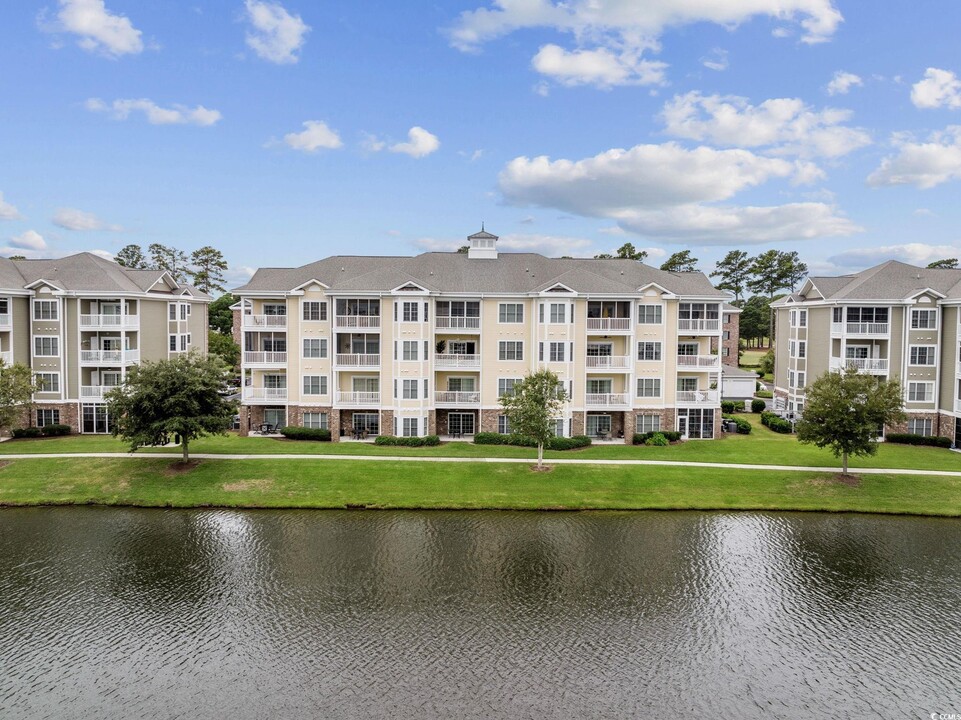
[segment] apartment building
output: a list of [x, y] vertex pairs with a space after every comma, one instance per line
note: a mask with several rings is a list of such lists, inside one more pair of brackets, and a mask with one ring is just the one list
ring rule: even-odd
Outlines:
[[21, 363], [32, 368], [43, 388], [35, 394], [30, 425], [69, 424], [77, 433], [106, 433], [112, 423], [103, 400], [104, 392], [123, 382], [128, 368], [142, 361], [167, 358], [194, 348], [207, 352], [207, 305], [212, 298], [193, 287], [175, 283], [168, 273], [156, 270], [131, 270], [87, 252], [53, 260], [12, 260], [0, 257], [0, 355], [7, 364]]
[[887, 431], [946, 436], [961, 444], [961, 340], [959, 334], [961, 295], [961, 270], [920, 268], [893, 260], [859, 273], [837, 277], [808, 277], [798, 292], [772, 303], [776, 316], [775, 394], [779, 402], [788, 412], [803, 413], [806, 386], [825, 371], [838, 371], [853, 364], [860, 372], [897, 380], [903, 384], [907, 424]]
[[715, 289], [702, 273], [669, 273], [629, 260], [551, 259], [538, 254], [497, 252], [497, 237], [485, 231], [469, 236], [467, 253], [425, 253], [414, 257], [335, 256], [297, 268], [263, 268], [236, 291], [234, 334], [242, 350], [243, 396], [240, 428], [246, 433], [265, 424], [330, 428], [334, 439], [360, 430], [368, 434], [469, 436], [479, 431], [510, 432], [498, 399], [531, 371], [546, 367], [557, 374], [570, 398], [556, 421], [557, 434], [631, 439], [633, 432], [677, 429], [693, 438], [714, 438], [719, 418], [723, 303], [729, 296]]

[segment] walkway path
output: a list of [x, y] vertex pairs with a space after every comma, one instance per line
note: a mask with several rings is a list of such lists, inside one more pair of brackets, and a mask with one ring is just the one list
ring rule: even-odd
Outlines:
[[[337, 455], [311, 454], [229, 454], [195, 453], [190, 455], [190, 459], [219, 460], [340, 460], [355, 461], [394, 462], [467, 463], [513, 463], [532, 464], [533, 458], [489, 458]], [[799, 466], [686, 461], [605, 459], [551, 459], [545, 463], [551, 465], [623, 465], [734, 469], [767, 471], [840, 472], [839, 467]], [[25, 460], [43, 458], [137, 458], [179, 459], [183, 456], [178, 453], [53, 453], [49, 454], [0, 454], [0, 460]], [[865, 468], [849, 467], [850, 473], [865, 474], [961, 477], [961, 471], [892, 468]]]

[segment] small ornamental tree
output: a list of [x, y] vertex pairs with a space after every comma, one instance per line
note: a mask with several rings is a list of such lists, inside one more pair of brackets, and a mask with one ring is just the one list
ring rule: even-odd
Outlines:
[[799, 442], [830, 448], [835, 456], [842, 458], [842, 472], [847, 475], [849, 456], [871, 456], [877, 453], [877, 434], [880, 427], [904, 420], [902, 388], [898, 382], [880, 379], [872, 375], [858, 372], [855, 367], [850, 366], [842, 372], [828, 372], [818, 377], [807, 389], [802, 419], [796, 425]]
[[20, 415], [25, 409], [29, 412], [32, 402], [33, 394], [40, 388], [30, 368], [20, 362], [9, 366], [0, 358], [0, 430], [10, 429]]
[[110, 391], [106, 396], [109, 414], [114, 420], [113, 434], [129, 442], [132, 452], [141, 446], [162, 444], [174, 436], [179, 436], [182, 444], [183, 463], [189, 461], [188, 446], [192, 440], [211, 434], [223, 435], [232, 425], [234, 405], [219, 395], [226, 365], [216, 356], [204, 357], [195, 351], [176, 358], [154, 362], [146, 362], [129, 370], [124, 384]]
[[542, 469], [544, 445], [556, 434], [554, 420], [560, 413], [563, 404], [566, 400], [566, 394], [556, 374], [548, 370], [542, 370], [526, 376], [523, 380], [514, 384], [512, 392], [501, 397], [500, 401], [512, 431], [536, 440], [538, 451], [537, 468]]

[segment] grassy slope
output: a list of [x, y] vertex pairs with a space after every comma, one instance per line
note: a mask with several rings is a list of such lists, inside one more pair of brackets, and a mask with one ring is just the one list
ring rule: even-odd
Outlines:
[[624, 466], [557, 466], [551, 473], [536, 473], [519, 464], [430, 463], [413, 467], [408, 463], [340, 461], [249, 460], [242, 461], [205, 460], [183, 473], [172, 471], [173, 461], [164, 459], [35, 459], [10, 461], [0, 468], [0, 505], [89, 503], [152, 506], [305, 507], [340, 507], [356, 505], [389, 508], [437, 508], [740, 509], [822, 510], [961, 515], [961, 478], [890, 476], [866, 476], [856, 488], [836, 482], [827, 474], [786, 471], [743, 472], [738, 470]]

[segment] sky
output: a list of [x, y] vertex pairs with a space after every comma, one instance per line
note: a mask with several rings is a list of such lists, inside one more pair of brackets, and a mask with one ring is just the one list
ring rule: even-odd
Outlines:
[[160, 243], [190, 251], [207, 244], [222, 250], [230, 265], [228, 284], [240, 285], [256, 267], [299, 265], [334, 254], [405, 255], [456, 248], [482, 226], [500, 236], [500, 250], [589, 257], [632, 242], [656, 265], [676, 251], [690, 249], [706, 272], [728, 251], [796, 250], [815, 274], [849, 273], [891, 258], [919, 264], [961, 255], [961, 55], [956, 40], [961, 4], [950, 0], [566, 0], [279, 0], [5, 0], [0, 12], [0, 256], [54, 257], [85, 250], [111, 256], [124, 245]]

